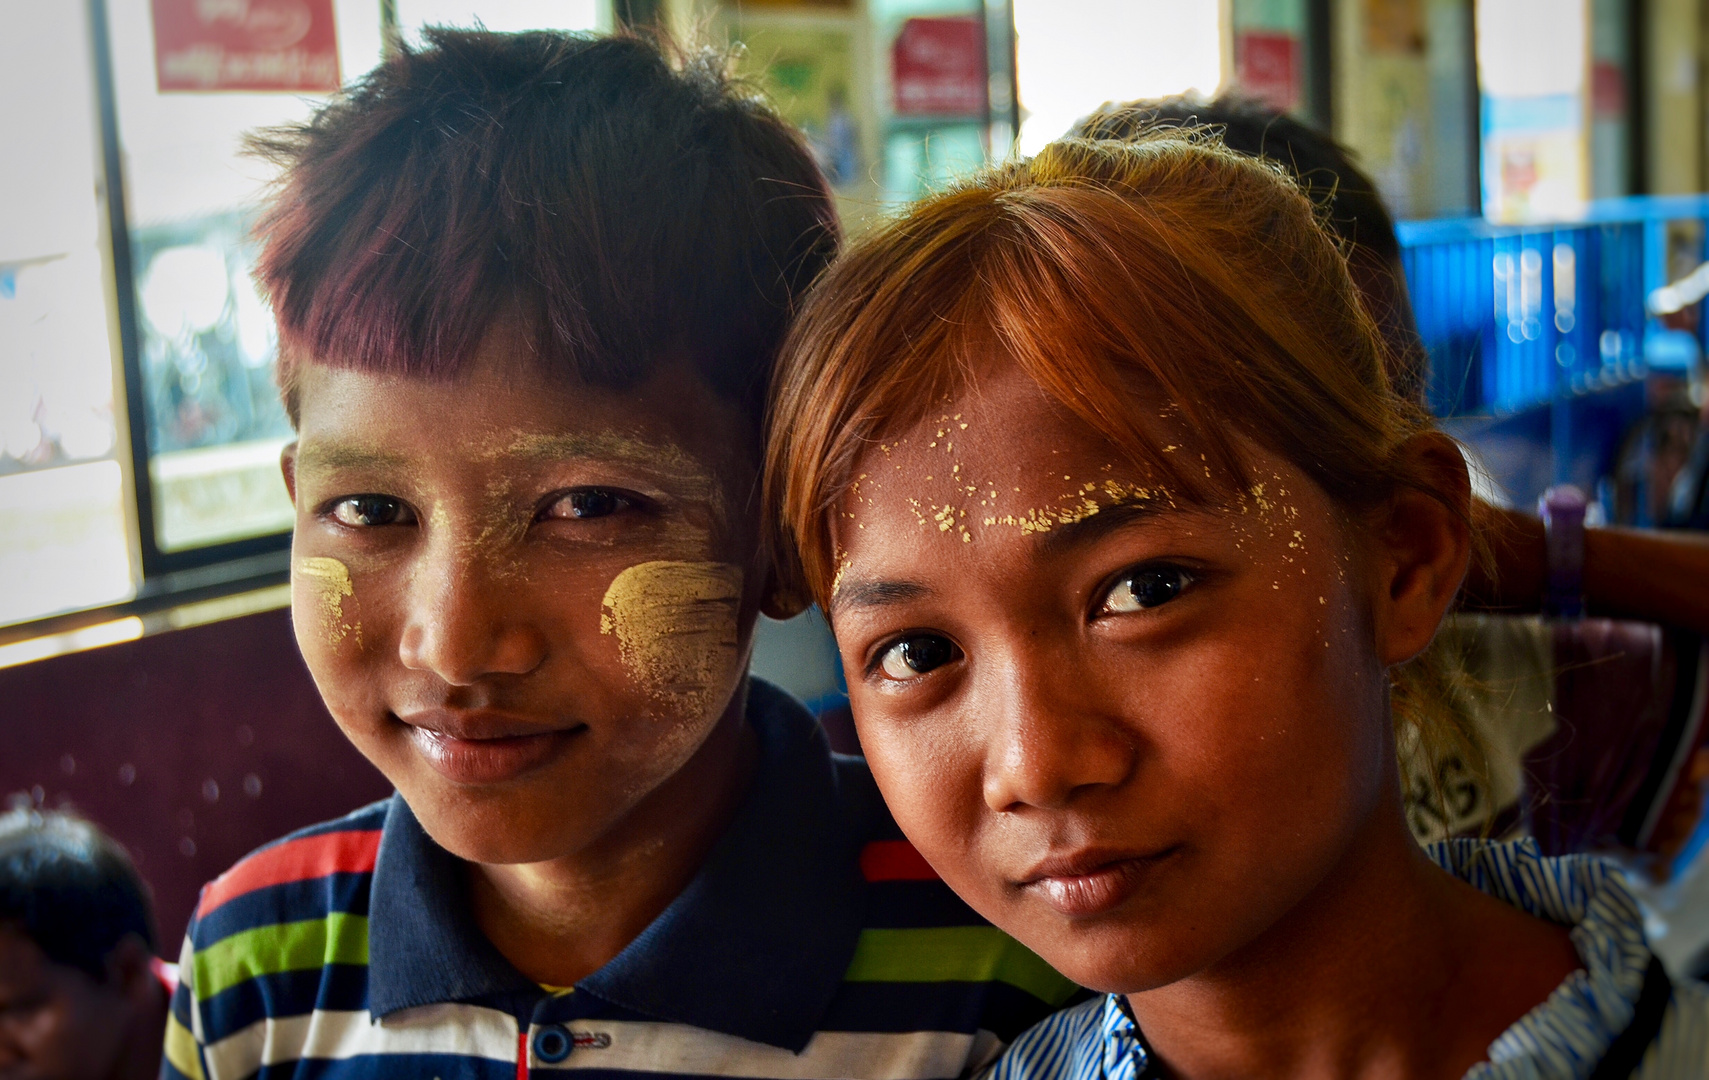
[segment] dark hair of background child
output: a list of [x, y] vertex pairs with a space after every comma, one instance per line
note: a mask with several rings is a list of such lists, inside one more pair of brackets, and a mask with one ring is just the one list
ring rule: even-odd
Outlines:
[[1393, 222], [1377, 193], [1374, 181], [1355, 165], [1348, 150], [1324, 134], [1260, 102], [1226, 94], [1208, 103], [1177, 97], [1102, 108], [1076, 125], [1073, 134], [1091, 138], [1127, 139], [1149, 127], [1161, 124], [1176, 126], [1210, 125], [1219, 129], [1225, 146], [1242, 153], [1272, 159], [1284, 165], [1308, 194], [1329, 209], [1325, 220], [1344, 241], [1368, 249], [1381, 258], [1398, 261], [1401, 253]]
[[128, 935], [137, 935], [153, 953], [158, 945], [152, 910], [145, 885], [121, 847], [89, 822], [69, 814], [25, 808], [0, 814], [0, 925], [15, 927], [32, 940], [52, 962], [81, 970], [98, 981], [107, 980], [107, 960], [113, 949]]
[[1106, 105], [1079, 121], [1069, 134], [1080, 137], [1125, 140], [1156, 127], [1213, 127], [1229, 150], [1281, 163], [1317, 206], [1322, 220], [1341, 240], [1364, 299], [1389, 342], [1388, 369], [1397, 392], [1409, 399], [1421, 399], [1428, 365], [1405, 294], [1400, 245], [1393, 220], [1378, 193], [1374, 180], [1356, 165], [1352, 152], [1328, 135], [1261, 102], [1231, 92], [1206, 103], [1185, 96]]
[[800, 295], [835, 253], [839, 237], [830, 191], [801, 136], [725, 70], [724, 58], [709, 51], [686, 54], [659, 40], [546, 32], [515, 34], [429, 28], [420, 49], [405, 48], [302, 125], [257, 133], [250, 147], [285, 170], [256, 230], [263, 247], [257, 277], [274, 304], [280, 330], [280, 383], [294, 420], [296, 371], [307, 360], [375, 372], [431, 378], [454, 378], [498, 319], [518, 317], [542, 367], [585, 382], [619, 388], [641, 381], [661, 362], [683, 357], [760, 428], [770, 367]]

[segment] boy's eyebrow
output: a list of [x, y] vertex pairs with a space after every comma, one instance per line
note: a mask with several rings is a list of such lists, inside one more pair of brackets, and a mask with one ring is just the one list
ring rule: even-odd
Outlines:
[[407, 464], [407, 458], [402, 455], [373, 448], [347, 444], [315, 442], [300, 446], [297, 457], [297, 468], [302, 469], [361, 469], [398, 468]]
[[715, 497], [717, 489], [714, 476], [708, 466], [669, 441], [657, 441], [613, 431], [588, 433], [521, 433], [479, 451], [481, 456], [490, 458], [515, 457], [541, 464], [580, 459], [614, 460], [643, 467], [658, 476], [685, 484], [705, 497]]
[[673, 444], [612, 432], [578, 433], [525, 433], [513, 434], [503, 441], [482, 448], [483, 456], [512, 456], [544, 462], [582, 458], [611, 458], [680, 467], [686, 464], [697, 464]]
[[852, 580], [840, 584], [830, 603], [831, 614], [850, 608], [870, 608], [922, 599], [931, 595], [932, 591], [929, 587], [915, 582], [903, 581], [872, 581]]

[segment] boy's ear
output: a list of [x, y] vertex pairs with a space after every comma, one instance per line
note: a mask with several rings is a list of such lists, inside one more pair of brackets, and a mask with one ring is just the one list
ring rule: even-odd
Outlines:
[[106, 958], [106, 984], [124, 997], [141, 1002], [151, 1001], [159, 992], [159, 985], [152, 967], [152, 954], [141, 937], [135, 934], [127, 934], [113, 948]]
[[799, 581], [799, 575], [779, 571], [774, 565], [767, 573], [766, 586], [761, 605], [762, 613], [775, 620], [787, 620], [805, 611], [813, 602], [805, 587]]
[[1381, 663], [1392, 666], [1412, 659], [1430, 643], [1441, 621], [1457, 595], [1467, 571], [1471, 549], [1469, 518], [1470, 482], [1458, 444], [1443, 434], [1431, 432], [1412, 437], [1397, 452], [1412, 459], [1413, 470], [1435, 494], [1413, 489], [1402, 490], [1379, 513], [1374, 563], [1378, 573], [1374, 610], [1377, 645]]
[[295, 482], [295, 460], [298, 449], [298, 444], [294, 439], [283, 448], [280, 461], [283, 478], [290, 498], [294, 505], [296, 501]]
[[804, 573], [792, 542], [780, 530], [771, 532], [766, 538], [763, 555], [766, 568], [765, 590], [762, 597], [761, 610], [767, 617], [781, 621], [799, 615], [815, 602], [811, 590], [807, 587]]

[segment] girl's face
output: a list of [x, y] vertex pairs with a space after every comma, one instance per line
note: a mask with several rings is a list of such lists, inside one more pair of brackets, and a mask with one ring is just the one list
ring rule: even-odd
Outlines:
[[[1217, 509], [1179, 503], [1043, 394], [1010, 364], [897, 439], [871, 449], [854, 471], [860, 481], [835, 510], [840, 570], [830, 605], [863, 749], [899, 825], [945, 880], [979, 911], [1078, 983], [1106, 991], [1138, 992], [1188, 976], [1243, 948], [1326, 883], [1378, 821], [1404, 830], [1386, 701], [1386, 667], [1427, 642], [1435, 624], [1396, 610], [1391, 598], [1409, 588], [1402, 557], [1353, 551], [1324, 492], [1283, 459], [1248, 446], [1252, 489]], [[1190, 462], [1200, 450], [1159, 420], [1157, 434]]]

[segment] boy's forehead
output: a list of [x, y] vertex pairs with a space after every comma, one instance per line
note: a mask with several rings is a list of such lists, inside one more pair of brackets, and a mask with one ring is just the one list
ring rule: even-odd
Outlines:
[[379, 467], [403, 465], [427, 457], [451, 457], [475, 464], [522, 466], [577, 460], [643, 465], [657, 472], [706, 476], [728, 456], [718, 438], [720, 403], [691, 385], [646, 385], [622, 391], [559, 379], [521, 365], [476, 364], [454, 378], [434, 379], [373, 372], [324, 364], [307, 365], [299, 381], [299, 462], [308, 467]]

